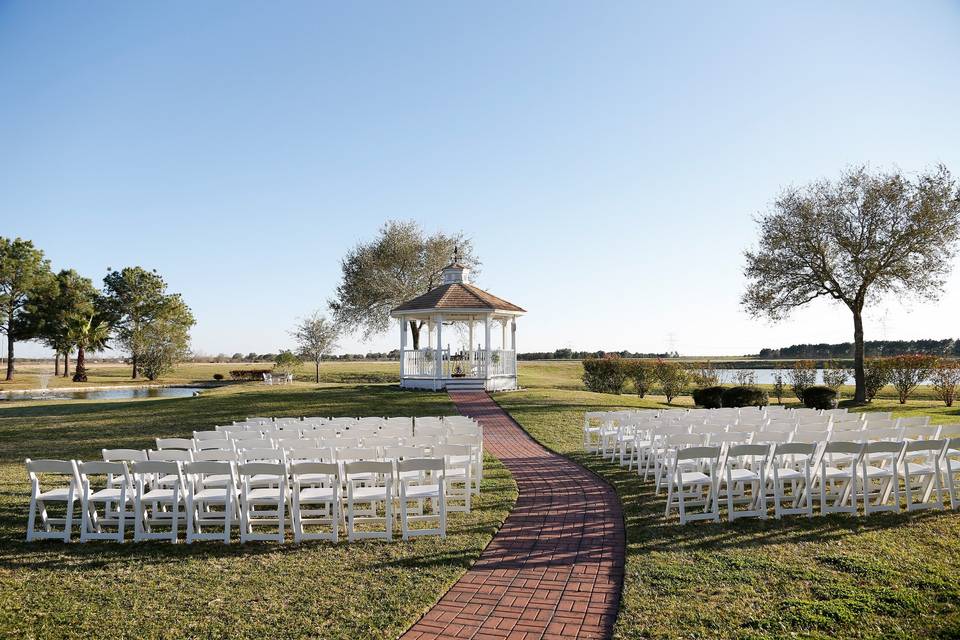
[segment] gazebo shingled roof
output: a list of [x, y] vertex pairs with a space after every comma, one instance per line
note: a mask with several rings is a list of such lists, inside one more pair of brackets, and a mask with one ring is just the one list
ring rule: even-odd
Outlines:
[[437, 287], [424, 294], [403, 303], [391, 311], [396, 312], [441, 309], [475, 310], [482, 311], [496, 310], [522, 313], [526, 311], [520, 307], [493, 295], [475, 286], [461, 282], [452, 282]]

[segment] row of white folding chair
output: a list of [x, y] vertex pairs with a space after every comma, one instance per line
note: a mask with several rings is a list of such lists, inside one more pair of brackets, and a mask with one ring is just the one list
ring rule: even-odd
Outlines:
[[[788, 443], [767, 447], [763, 445], [738, 445], [730, 447], [724, 455], [721, 447], [690, 446], [677, 450], [668, 477], [667, 517], [672, 509], [678, 509], [682, 523], [695, 519], [719, 520], [719, 502], [726, 498], [729, 519], [752, 516], [766, 518], [768, 497], [772, 492], [776, 517], [789, 514], [813, 515], [813, 492], [819, 486], [821, 513], [858, 513], [858, 500], [863, 503], [865, 514], [901, 510], [901, 481], [908, 511], [930, 508], [944, 508], [943, 497], [949, 494], [951, 509], [960, 507], [957, 493], [960, 468], [960, 438], [949, 440], [886, 441], [864, 442], [824, 442], [821, 449], [816, 444]], [[703, 507], [702, 512], [691, 516], [685, 512], [691, 506]], [[735, 510], [737, 503], [748, 503], [747, 510]], [[835, 456], [842, 457], [844, 464], [834, 464]]]
[[[341, 471], [337, 464], [309, 462], [292, 464], [292, 492], [288, 492], [288, 469], [283, 464], [258, 462], [233, 465], [227, 462], [134, 461], [130, 471], [123, 462], [88, 462], [27, 459], [26, 464], [32, 485], [27, 540], [47, 538], [71, 539], [75, 502], [81, 502], [81, 540], [106, 539], [124, 542], [126, 522], [134, 519], [134, 540], [166, 539], [176, 543], [182, 517], [179, 510], [186, 509], [186, 541], [217, 539], [229, 543], [231, 526], [239, 523], [241, 543], [250, 540], [284, 540], [284, 521], [288, 493], [293, 507], [294, 540], [323, 538], [338, 540], [341, 472], [347, 487], [347, 530], [350, 541], [358, 537], [392, 537], [393, 464], [382, 462], [350, 462]], [[435, 533], [445, 537], [447, 504], [445, 465], [443, 458], [414, 458], [396, 463], [401, 475], [399, 491], [403, 537]], [[377, 520], [376, 505], [383, 502], [385, 531], [379, 534], [356, 530], [356, 524]], [[321, 523], [316, 505], [325, 503], [326, 520], [331, 529], [329, 534], [306, 533], [302, 525]], [[39, 481], [42, 473], [68, 477], [67, 485], [44, 491]], [[440, 520], [437, 529], [412, 529], [409, 522], [429, 518]], [[48, 502], [59, 502], [65, 505], [65, 516], [61, 518], [48, 515]], [[424, 515], [423, 501], [433, 500], [435, 515]], [[93, 490], [91, 477], [104, 476], [103, 489]], [[275, 526], [276, 534], [257, 533], [255, 526]], [[356, 503], [371, 505], [367, 512], [354, 509]], [[202, 531], [211, 526], [221, 529], [217, 532]], [[38, 513], [42, 530], [35, 527]], [[304, 512], [304, 505], [314, 505]], [[240, 513], [238, 523], [233, 513]]]

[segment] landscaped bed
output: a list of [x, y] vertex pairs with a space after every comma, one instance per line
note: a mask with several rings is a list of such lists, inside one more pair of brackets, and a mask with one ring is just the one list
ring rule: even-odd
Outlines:
[[[599, 473], [614, 485], [623, 503], [627, 528], [627, 562], [623, 598], [614, 636], [622, 638], [952, 638], [960, 636], [960, 512], [949, 511], [859, 516], [804, 517], [679, 525], [676, 517], [664, 520], [665, 496], [654, 496], [652, 482], [645, 483], [634, 473], [582, 451], [583, 412], [621, 407], [661, 407], [657, 400], [565, 390], [537, 389], [494, 397], [538, 441]], [[960, 410], [929, 402], [912, 402], [906, 406], [878, 401], [871, 410], [895, 411], [899, 415], [931, 414], [934, 422], [960, 422]]]
[[29, 487], [22, 460], [27, 457], [100, 459], [100, 448], [151, 448], [155, 437], [178, 437], [249, 415], [291, 416], [314, 415], [439, 415], [455, 413], [446, 395], [404, 392], [388, 386], [290, 387], [270, 388], [249, 385], [216, 390], [197, 398], [100, 402], [37, 402], [0, 407], [0, 637], [41, 637], [96, 638], [141, 637], [187, 638], [206, 637], [257, 638], [395, 638], [429, 608], [475, 560], [514, 504], [517, 488], [504, 467], [491, 457], [486, 460], [482, 495], [475, 498], [471, 514], [450, 514], [447, 539], [425, 537], [414, 541], [286, 544], [264, 543], [233, 544], [105, 543], [24, 542]]

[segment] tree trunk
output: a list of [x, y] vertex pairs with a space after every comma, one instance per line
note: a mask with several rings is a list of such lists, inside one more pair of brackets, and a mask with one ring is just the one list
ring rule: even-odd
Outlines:
[[59, 376], [60, 370], [59, 372], [60, 358], [60, 354], [59, 352], [55, 352], [55, 368], [54, 377]]
[[9, 323], [7, 326], [7, 359], [6, 380], [10, 381], [14, 379], [14, 341], [11, 337], [11, 327]]
[[69, 351], [64, 352], [64, 360], [63, 377], [65, 378], [69, 376], [69, 369], [70, 355]]
[[320, 373], [320, 362], [318, 359], [315, 363], [316, 369], [316, 383], [320, 383], [319, 371]]
[[419, 341], [421, 324], [416, 321], [410, 321], [409, 323], [411, 331], [412, 342], [413, 350], [419, 350]]
[[138, 364], [137, 355], [134, 353], [131, 354], [132, 366], [132, 379], [136, 379], [138, 376]]
[[85, 367], [85, 351], [83, 347], [79, 345], [76, 359], [75, 372], [73, 379], [74, 382], [87, 382], [87, 377]]
[[864, 356], [864, 337], [862, 315], [862, 308], [853, 308], [854, 326], [854, 367], [855, 387], [854, 402], [858, 404], [862, 404], [866, 403]]

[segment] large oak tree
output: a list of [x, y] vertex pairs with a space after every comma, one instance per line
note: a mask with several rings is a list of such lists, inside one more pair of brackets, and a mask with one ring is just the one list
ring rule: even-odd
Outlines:
[[888, 294], [910, 295], [929, 300], [937, 299], [950, 272], [960, 230], [960, 192], [949, 171], [942, 166], [911, 178], [899, 171], [873, 172], [862, 166], [848, 169], [836, 181], [822, 180], [800, 188], [784, 189], [769, 211], [758, 217], [760, 236], [757, 248], [745, 252], [747, 287], [741, 303], [754, 316], [780, 320], [795, 309], [823, 296], [842, 304], [851, 311], [854, 326], [855, 402], [865, 402], [863, 308]]
[[[360, 330], [365, 339], [385, 332], [390, 326], [390, 311], [403, 302], [427, 292], [440, 284], [441, 270], [452, 261], [455, 248], [460, 263], [474, 270], [480, 264], [473, 252], [472, 242], [461, 233], [450, 235], [439, 232], [428, 234], [414, 221], [389, 221], [381, 228], [377, 237], [370, 242], [359, 244], [342, 259], [342, 279], [330, 306], [337, 324]], [[413, 349], [419, 348], [419, 334], [424, 322], [410, 321]]]

